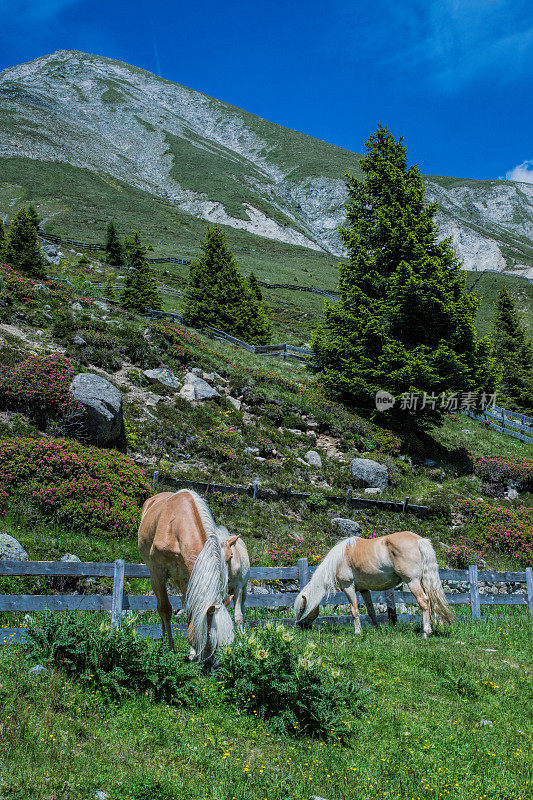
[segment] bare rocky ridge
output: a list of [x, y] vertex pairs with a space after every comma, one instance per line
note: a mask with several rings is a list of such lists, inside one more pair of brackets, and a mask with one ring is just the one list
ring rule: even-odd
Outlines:
[[[337, 229], [344, 216], [345, 189], [343, 175], [346, 169], [357, 173], [358, 155], [265, 121], [237, 108], [124, 63], [75, 51], [59, 51], [0, 73], [0, 156], [64, 162], [125, 182], [168, 201], [194, 216], [242, 229], [261, 236], [338, 255], [343, 253]], [[505, 181], [474, 181], [427, 177], [428, 197], [440, 203], [439, 222], [442, 235], [452, 235], [457, 253], [469, 269], [491, 269], [533, 276], [533, 186]], [[213, 182], [214, 170], [221, 173]]]

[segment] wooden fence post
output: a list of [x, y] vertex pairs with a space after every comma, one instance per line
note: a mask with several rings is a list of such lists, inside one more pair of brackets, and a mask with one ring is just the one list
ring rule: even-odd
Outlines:
[[154, 471], [153, 480], [153, 484], [156, 485], [158, 484], [159, 478], [159, 471]]
[[111, 623], [112, 628], [120, 627], [122, 618], [123, 600], [125, 565], [124, 559], [119, 559], [114, 561], [114, 570], [113, 589], [112, 600]]
[[397, 616], [395, 598], [394, 589], [390, 589], [383, 592], [383, 597], [385, 601], [387, 608], [387, 613], [389, 624], [394, 625], [397, 623]]
[[308, 559], [306, 557], [298, 559], [298, 572], [300, 592], [307, 584], [309, 580], [309, 574]]
[[402, 511], [404, 513], [406, 512], [408, 507], [410, 497], [406, 497], [403, 502]]
[[481, 619], [480, 604], [480, 600], [478, 578], [478, 569], [477, 565], [471, 565], [468, 567], [470, 602], [472, 618], [477, 619]]
[[533, 567], [527, 567], [525, 571], [526, 575], [527, 598], [529, 614], [533, 619]]

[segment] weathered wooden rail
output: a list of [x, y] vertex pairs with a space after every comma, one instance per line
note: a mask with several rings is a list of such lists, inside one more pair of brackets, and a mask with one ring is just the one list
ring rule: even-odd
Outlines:
[[[156, 597], [151, 595], [124, 595], [124, 580], [149, 577], [148, 568], [142, 564], [131, 564], [119, 559], [108, 563], [86, 562], [26, 562], [8, 561], [0, 562], [0, 576], [31, 576], [72, 578], [101, 577], [113, 579], [112, 593], [91, 595], [72, 594], [68, 595], [0, 595], [0, 612], [65, 611], [69, 610], [110, 612], [112, 627], [120, 626], [124, 611], [146, 612], [156, 610]], [[533, 569], [529, 568], [522, 572], [509, 572], [481, 571], [474, 565], [465, 570], [439, 570], [441, 581], [468, 583], [469, 592], [447, 593], [448, 602], [453, 605], [470, 605], [472, 619], [482, 619], [481, 606], [490, 605], [528, 606], [529, 617], [533, 620]], [[287, 581], [297, 585], [298, 591], [306, 585], [316, 567], [309, 567], [307, 558], [301, 558], [294, 567], [251, 567], [250, 581]], [[259, 594], [249, 593], [246, 604], [248, 608], [274, 609], [291, 608], [298, 593], [293, 590]], [[526, 594], [480, 594], [480, 581], [493, 582], [526, 583]], [[383, 603], [389, 608], [397, 602], [417, 604], [410, 591], [371, 592], [374, 602]], [[0, 629], [0, 644], [24, 638], [24, 628]], [[324, 605], [345, 605], [347, 600], [341, 591], [328, 598]], [[348, 616], [322, 617], [321, 624], [338, 624], [352, 620]], [[138, 629], [145, 635], [158, 636], [159, 626], [142, 625]], [[176, 611], [182, 608], [181, 597], [172, 595], [169, 600]], [[400, 622], [418, 619], [418, 615], [400, 614]], [[292, 618], [278, 620], [289, 625], [296, 621]], [[250, 624], [262, 624], [257, 619]]]
[[[228, 493], [244, 496], [248, 496], [253, 499], [277, 501], [288, 501], [292, 499], [307, 501], [313, 494], [294, 491], [291, 487], [274, 489], [268, 488], [263, 488], [256, 482], [246, 485], [230, 485], [213, 482], [204, 482], [186, 479], [178, 479], [155, 470], [152, 482], [177, 489], [188, 488], [203, 494]], [[397, 501], [393, 500], [383, 500], [353, 496], [350, 489], [345, 496], [322, 495], [321, 499], [330, 504], [343, 505], [349, 508], [377, 508], [387, 511], [403, 513], [413, 513], [422, 518], [426, 516], [429, 509], [425, 506], [409, 503], [409, 497]]]
[[496, 406], [492, 406], [483, 410], [480, 414], [476, 414], [472, 409], [465, 412], [469, 417], [480, 421], [490, 425], [493, 429], [511, 436], [527, 443], [533, 444], [533, 417]]

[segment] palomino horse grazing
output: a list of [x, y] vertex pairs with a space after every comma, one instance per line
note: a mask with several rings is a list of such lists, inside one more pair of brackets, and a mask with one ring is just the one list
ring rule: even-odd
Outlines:
[[361, 632], [356, 592], [360, 590], [373, 625], [378, 625], [371, 597], [370, 590], [387, 590], [405, 581], [422, 609], [423, 631], [424, 639], [432, 633], [430, 616], [451, 623], [453, 615], [448, 605], [443, 591], [434, 550], [429, 540], [421, 537], [412, 532], [404, 531], [373, 539], [351, 537], [338, 542], [329, 552], [317, 568], [309, 582], [295, 599], [294, 611], [299, 625], [308, 627], [319, 614], [319, 605], [323, 597], [332, 593], [337, 582], [348, 598], [356, 635]]
[[234, 626], [226, 606], [232, 600], [227, 598], [227, 568], [215, 525], [206, 503], [195, 492], [185, 489], [175, 493], [165, 492], [149, 498], [143, 506], [138, 535], [139, 553], [149, 569], [151, 583], [157, 599], [157, 608], [170, 648], [175, 649], [170, 623], [172, 611], [166, 587], [167, 579], [171, 580], [185, 598], [185, 608], [188, 622], [187, 637], [191, 647], [191, 658], [204, 662], [211, 660], [217, 648], [234, 641]]
[[244, 622], [244, 608], [247, 595], [247, 585], [250, 574], [250, 562], [246, 546], [240, 535], [230, 536], [229, 531], [223, 526], [218, 526], [216, 531], [219, 538], [228, 568], [228, 593], [234, 597], [235, 612], [234, 619], [239, 628], [243, 630]]

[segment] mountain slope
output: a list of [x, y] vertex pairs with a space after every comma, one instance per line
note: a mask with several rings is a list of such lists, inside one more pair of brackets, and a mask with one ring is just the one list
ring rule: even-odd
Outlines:
[[[235, 107], [132, 66], [106, 58], [73, 51], [60, 51], [0, 72], [0, 158], [65, 163], [129, 185], [176, 206], [181, 212], [284, 243], [337, 255], [342, 253], [337, 227], [344, 217], [344, 172], [357, 173], [359, 155], [271, 123]], [[533, 270], [533, 186], [497, 181], [483, 182], [431, 177], [425, 179], [429, 197], [439, 201], [439, 224], [444, 235], [453, 235], [458, 253], [469, 269]], [[16, 181], [24, 185], [23, 167]]]

